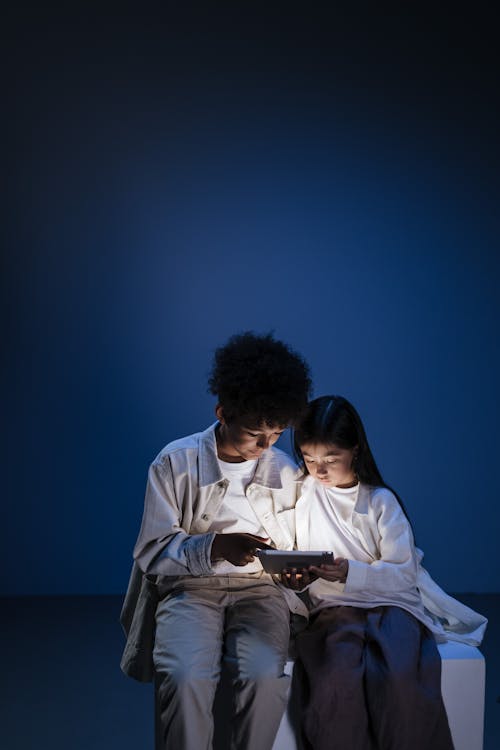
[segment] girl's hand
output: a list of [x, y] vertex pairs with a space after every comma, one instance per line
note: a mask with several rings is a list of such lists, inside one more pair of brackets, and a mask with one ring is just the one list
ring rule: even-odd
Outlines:
[[295, 590], [302, 590], [318, 577], [307, 569], [300, 569], [292, 568], [290, 569], [284, 568], [280, 576], [281, 583], [288, 588]]
[[335, 558], [333, 564], [323, 564], [320, 566], [310, 566], [308, 570], [316, 576], [332, 582], [340, 582], [345, 583], [348, 573], [349, 563], [347, 559], [343, 558]]

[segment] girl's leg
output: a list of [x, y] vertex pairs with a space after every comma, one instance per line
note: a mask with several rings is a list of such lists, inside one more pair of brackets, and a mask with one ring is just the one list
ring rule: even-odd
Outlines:
[[370, 722], [376, 738], [378, 748], [390, 750], [454, 750], [441, 693], [441, 660], [433, 637], [426, 627], [409, 613], [398, 607], [376, 607], [367, 611], [366, 672], [366, 694]]
[[366, 610], [345, 606], [340, 606], [322, 610], [309, 628], [297, 637], [297, 661], [294, 671], [294, 699], [297, 699], [297, 687], [302, 707], [302, 733], [305, 747], [315, 750], [373, 750], [373, 745], [363, 686], [365, 666], [364, 648], [365, 644], [365, 624]]

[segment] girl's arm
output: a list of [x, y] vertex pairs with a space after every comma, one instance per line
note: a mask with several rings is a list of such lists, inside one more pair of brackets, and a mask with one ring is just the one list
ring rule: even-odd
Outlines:
[[383, 594], [415, 588], [417, 575], [417, 560], [411, 527], [396, 498], [389, 490], [382, 488], [374, 492], [372, 496], [371, 511], [366, 519], [366, 531], [376, 543], [378, 558], [370, 563], [350, 559], [345, 587], [346, 592], [366, 591]]
[[416, 588], [417, 562], [412, 531], [408, 521], [394, 495], [385, 488], [374, 492], [369, 514], [361, 517], [361, 523], [364, 533], [370, 536], [370, 543], [366, 546], [377, 549], [375, 559], [371, 562], [364, 562], [353, 559], [336, 558], [333, 566], [324, 566], [309, 569], [313, 574], [327, 581], [345, 583], [344, 592], [349, 593], [365, 591], [382, 595]]

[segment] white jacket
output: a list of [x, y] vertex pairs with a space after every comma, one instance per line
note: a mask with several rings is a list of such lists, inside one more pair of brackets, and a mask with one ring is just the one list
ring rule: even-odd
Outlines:
[[[423, 553], [415, 547], [411, 527], [394, 495], [386, 488], [373, 488], [361, 483], [350, 521], [353, 533], [368, 562], [349, 559], [349, 570], [345, 584], [327, 582], [320, 578], [308, 587], [315, 610], [328, 606], [343, 604], [370, 608], [381, 605], [396, 605], [409, 611], [435, 634], [436, 640], [454, 640], [477, 646], [482, 640], [487, 622], [486, 618], [445, 593], [433, 580], [421, 564]], [[296, 505], [296, 539], [298, 549], [311, 549], [310, 528], [314, 528], [315, 516], [314, 489], [316, 481], [309, 475], [303, 482], [301, 496]]]

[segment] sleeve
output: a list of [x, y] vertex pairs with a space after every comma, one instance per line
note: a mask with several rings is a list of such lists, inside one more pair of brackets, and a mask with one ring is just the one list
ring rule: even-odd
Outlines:
[[347, 593], [363, 591], [385, 595], [396, 592], [407, 591], [416, 587], [418, 564], [411, 527], [396, 497], [388, 490], [374, 492], [373, 501], [376, 526], [374, 533], [378, 550], [378, 558], [369, 563], [349, 559], [349, 568], [344, 590]]
[[213, 573], [210, 556], [214, 533], [190, 535], [181, 527], [181, 512], [176, 496], [170, 463], [167, 456], [160, 461], [154, 461], [149, 470], [141, 528], [134, 550], [134, 557], [143, 573], [171, 576], [190, 575], [194, 576], [209, 575]]

